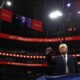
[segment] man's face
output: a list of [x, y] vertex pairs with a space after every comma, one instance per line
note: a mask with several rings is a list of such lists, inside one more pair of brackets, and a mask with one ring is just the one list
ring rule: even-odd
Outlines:
[[61, 54], [66, 54], [68, 52], [68, 48], [63, 45], [61, 46], [59, 46], [59, 50]]
[[45, 50], [49, 53], [52, 52], [52, 48], [50, 47], [49, 47]]

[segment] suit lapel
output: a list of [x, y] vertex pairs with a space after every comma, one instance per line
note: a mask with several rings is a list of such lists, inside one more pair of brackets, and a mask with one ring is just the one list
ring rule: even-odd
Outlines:
[[67, 63], [69, 67], [70, 58], [71, 59], [69, 55], [68, 54], [68, 58]]
[[65, 66], [65, 62], [61, 54], [60, 59]]

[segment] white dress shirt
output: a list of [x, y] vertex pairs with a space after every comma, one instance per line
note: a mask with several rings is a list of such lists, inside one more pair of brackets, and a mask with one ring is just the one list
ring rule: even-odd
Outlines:
[[66, 72], [67, 75], [69, 72], [67, 63], [68, 61], [68, 57], [67, 52], [64, 56], [63, 54], [62, 56], [65, 62], [66, 68], [65, 72]]
[[[65, 60], [67, 64], [67, 61], [68, 61], [68, 56], [67, 53], [65, 55], [62, 55], [63, 58], [65, 58]], [[64, 57], [65, 56], [65, 57]]]

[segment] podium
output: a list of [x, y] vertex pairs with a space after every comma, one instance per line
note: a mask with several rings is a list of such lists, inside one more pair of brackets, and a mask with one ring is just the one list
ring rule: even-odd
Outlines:
[[80, 74], [75, 74], [73, 75], [69, 75], [57, 76], [43, 76], [35, 80], [80, 80]]

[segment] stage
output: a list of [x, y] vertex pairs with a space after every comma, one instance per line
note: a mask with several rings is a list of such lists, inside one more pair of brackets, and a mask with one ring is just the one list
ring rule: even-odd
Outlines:
[[35, 80], [80, 80], [80, 74], [76, 74], [74, 75], [69, 75], [57, 76], [43, 76]]

